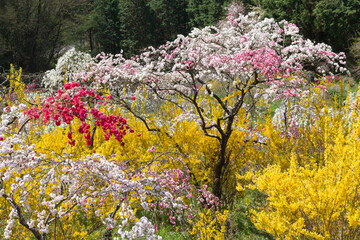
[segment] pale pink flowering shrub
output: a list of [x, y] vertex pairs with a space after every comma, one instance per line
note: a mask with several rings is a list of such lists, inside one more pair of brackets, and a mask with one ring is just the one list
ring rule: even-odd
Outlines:
[[[51, 159], [37, 153], [35, 146], [26, 144], [26, 135], [21, 132], [13, 132], [15, 117], [21, 123], [28, 123], [25, 106], [8, 108], [3, 115], [0, 125], [0, 135], [4, 137], [0, 144], [0, 167], [2, 171], [0, 175], [0, 194], [11, 209], [4, 234], [4, 238], [10, 238], [15, 221], [17, 221], [38, 239], [45, 239], [50, 232], [56, 219], [60, 219], [80, 211], [85, 213], [94, 212], [96, 217], [103, 222], [105, 231], [104, 239], [110, 239], [114, 231], [124, 238], [144, 237], [148, 239], [160, 239], [156, 233], [157, 225], [152, 222], [158, 214], [167, 216], [170, 222], [175, 225], [187, 226], [187, 216], [196, 214], [196, 199], [206, 198], [206, 201], [215, 197], [209, 192], [199, 191], [189, 183], [189, 170], [171, 169], [160, 172], [150, 170], [154, 160], [141, 168], [135, 169], [113, 159], [107, 159], [99, 154], [94, 153], [82, 159], [74, 159], [68, 154]], [[107, 215], [100, 214], [98, 210], [103, 206], [113, 210]], [[145, 216], [139, 216], [134, 214], [134, 209], [143, 209]], [[166, 155], [160, 153], [162, 162], [166, 160]], [[159, 154], [154, 152], [154, 159], [159, 159]], [[212, 201], [206, 206], [211, 208]], [[182, 161], [175, 159], [171, 161]], [[38, 202], [33, 200], [38, 198]]]

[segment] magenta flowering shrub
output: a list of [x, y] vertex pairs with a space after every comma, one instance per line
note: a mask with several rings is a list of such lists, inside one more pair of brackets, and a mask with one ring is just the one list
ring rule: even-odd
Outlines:
[[[127, 120], [119, 116], [111, 115], [107, 116], [96, 108], [102, 105], [106, 105], [108, 100], [112, 99], [112, 95], [103, 95], [103, 96], [96, 94], [94, 90], [84, 87], [80, 87], [80, 83], [72, 82], [64, 85], [64, 89], [59, 89], [54, 97], [49, 97], [41, 107], [41, 109], [34, 107], [28, 110], [28, 114], [30, 118], [38, 119], [41, 117], [44, 124], [48, 123], [51, 119], [54, 121], [56, 126], [60, 126], [61, 122], [63, 122], [69, 125], [74, 119], [78, 119], [81, 123], [81, 124], [78, 130], [83, 135], [86, 140], [87, 145], [92, 145], [92, 137], [90, 131], [91, 126], [87, 121], [93, 121], [95, 126], [101, 127], [105, 134], [104, 135], [106, 141], [112, 136], [123, 145], [124, 144], [122, 140], [127, 131], [130, 128], [127, 124]], [[72, 132], [68, 132], [68, 136], [70, 145], [74, 146], [76, 141], [72, 139]]]

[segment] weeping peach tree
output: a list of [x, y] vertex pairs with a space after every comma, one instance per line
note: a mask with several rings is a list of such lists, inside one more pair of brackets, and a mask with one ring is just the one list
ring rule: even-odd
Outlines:
[[[223, 179], [230, 161], [228, 145], [239, 111], [244, 111], [247, 115], [254, 111], [258, 101], [261, 97], [269, 100], [283, 98], [287, 99], [299, 96], [307, 82], [305, 73], [308, 69], [319, 74], [334, 73], [344, 71], [345, 55], [332, 52], [331, 47], [325, 44], [313, 42], [302, 38], [297, 27], [293, 24], [285, 21], [278, 23], [273, 19], [264, 19], [258, 14], [253, 12], [246, 15], [236, 12], [237, 6], [233, 3], [226, 22], [222, 22], [218, 27], [210, 26], [200, 29], [195, 29], [187, 36], [179, 35], [173, 42], [168, 42], [156, 49], [151, 47], [143, 53], [130, 59], [126, 59], [120, 54], [115, 56], [102, 54], [90, 63], [88, 71], [75, 77], [92, 84], [109, 88], [115, 101], [123, 106], [141, 120], [152, 131], [159, 131], [158, 127], [152, 126], [148, 118], [149, 114], [156, 104], [168, 101], [183, 112], [182, 120], [194, 121], [202, 130], [205, 135], [218, 141], [219, 145], [219, 151], [213, 166], [212, 186], [215, 195], [221, 198]], [[146, 107], [140, 110], [132, 105], [130, 99], [136, 98]], [[150, 95], [145, 100], [142, 88]], [[216, 114], [211, 109], [217, 109]]]

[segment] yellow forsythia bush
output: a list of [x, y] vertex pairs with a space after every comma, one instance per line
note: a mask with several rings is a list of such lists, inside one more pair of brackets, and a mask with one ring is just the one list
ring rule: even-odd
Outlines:
[[213, 212], [209, 209], [205, 212], [199, 212], [199, 220], [196, 222], [190, 221], [193, 225], [191, 230], [190, 233], [194, 239], [215, 240], [221, 240], [225, 239], [226, 228], [225, 224], [227, 219], [229, 215], [229, 211], [227, 210], [222, 211], [224, 212], [219, 211]]
[[[353, 113], [352, 122], [346, 118], [348, 105], [341, 111], [332, 111], [325, 108], [318, 118], [310, 127], [300, 129], [301, 135], [297, 138], [276, 136], [278, 132], [267, 129], [269, 138], [267, 155], [274, 161], [264, 170], [253, 175], [253, 188], [267, 195], [266, 204], [256, 210], [252, 209], [252, 220], [257, 228], [264, 230], [282, 239], [358, 239], [360, 235], [360, 197], [359, 193], [360, 181], [360, 118]], [[251, 173], [247, 177], [251, 178]]]

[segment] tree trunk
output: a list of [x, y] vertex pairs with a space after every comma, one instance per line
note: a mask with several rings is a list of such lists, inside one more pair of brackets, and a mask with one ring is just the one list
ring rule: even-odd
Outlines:
[[219, 156], [215, 166], [214, 173], [215, 180], [214, 187], [214, 193], [219, 199], [220, 200], [222, 196], [222, 180], [224, 169], [226, 162], [226, 157], [227, 145], [229, 137], [227, 136], [221, 139]]
[[112, 229], [107, 229], [104, 234], [104, 240], [112, 240]]

